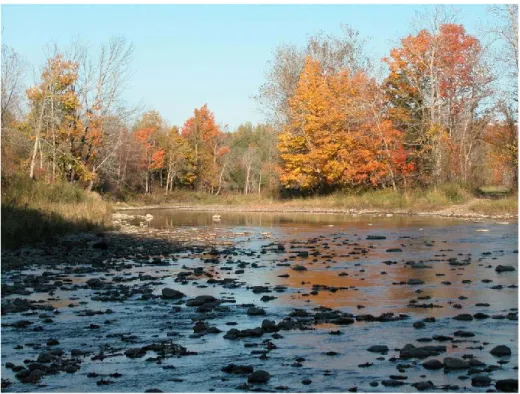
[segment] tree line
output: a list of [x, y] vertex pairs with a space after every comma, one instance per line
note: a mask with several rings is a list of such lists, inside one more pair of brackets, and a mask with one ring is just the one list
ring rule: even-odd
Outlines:
[[500, 184], [516, 188], [518, 181], [518, 98], [518, 33], [516, 4], [492, 7], [498, 25], [487, 28], [480, 40], [440, 9], [422, 18], [424, 26], [401, 40], [380, 63], [371, 62], [365, 51], [366, 41], [352, 28], [342, 25], [342, 34], [337, 36], [319, 34], [309, 37], [305, 46], [283, 45], [277, 48], [257, 98], [266, 111], [266, 124], [244, 123], [231, 132], [219, 122], [205, 103], [181, 126], [167, 124], [160, 113], [129, 106], [122, 97], [129, 80], [133, 48], [124, 38], [113, 38], [93, 57], [85, 44], [76, 43], [66, 50], [52, 48], [36, 85], [23, 87], [25, 62], [12, 48], [2, 45], [2, 153], [4, 174], [17, 173], [46, 182], [68, 181], [84, 187], [123, 196], [127, 193], [169, 193], [180, 188], [216, 194], [228, 193], [289, 194], [304, 195], [342, 190], [425, 187], [451, 182], [474, 186]]

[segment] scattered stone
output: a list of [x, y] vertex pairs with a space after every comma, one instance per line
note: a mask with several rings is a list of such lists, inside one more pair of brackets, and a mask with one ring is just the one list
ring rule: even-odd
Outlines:
[[269, 373], [263, 370], [259, 370], [254, 372], [248, 377], [248, 383], [255, 384], [264, 384], [268, 382], [271, 376]]
[[498, 357], [507, 356], [511, 355], [511, 350], [508, 346], [504, 345], [500, 345], [495, 347], [489, 352], [493, 355]]

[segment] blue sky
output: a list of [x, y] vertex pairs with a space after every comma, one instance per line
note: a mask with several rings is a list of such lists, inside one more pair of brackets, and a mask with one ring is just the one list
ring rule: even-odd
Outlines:
[[[252, 97], [264, 81], [264, 75], [275, 48], [282, 43], [304, 44], [308, 36], [322, 30], [328, 33], [340, 33], [340, 23], [348, 24], [358, 30], [362, 37], [370, 38], [367, 49], [375, 61], [384, 57], [400, 38], [411, 32], [410, 23], [417, 12], [422, 12], [434, 6], [407, 5], [175, 5], [2, 5], [2, 42], [12, 47], [37, 69], [45, 60], [43, 47], [51, 41], [65, 47], [77, 36], [93, 45], [93, 50], [114, 35], [122, 35], [135, 45], [132, 77], [124, 98], [130, 103], [142, 103], [146, 109], [157, 109], [170, 124], [182, 125], [195, 108], [207, 103], [220, 123], [229, 125], [231, 130], [244, 121], [261, 122], [264, 118], [257, 103]], [[471, 34], [478, 34], [479, 26], [490, 20], [486, 5], [461, 5], [460, 20]]]

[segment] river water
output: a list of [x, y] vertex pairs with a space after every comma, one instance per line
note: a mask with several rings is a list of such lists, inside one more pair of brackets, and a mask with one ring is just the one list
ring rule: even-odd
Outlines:
[[[12, 382], [5, 391], [95, 392], [143, 391], [150, 388], [180, 392], [223, 392], [257, 390], [289, 392], [344, 392], [350, 389], [362, 392], [415, 392], [413, 383], [429, 381], [433, 384], [431, 391], [487, 391], [498, 379], [517, 378], [518, 222], [508, 222], [402, 217], [295, 214], [223, 213], [219, 222], [212, 221], [212, 213], [152, 210], [130, 212], [139, 215], [150, 213], [155, 217], [147, 225], [159, 232], [178, 231], [207, 232], [222, 244], [214, 248], [164, 250], [161, 254], [147, 253], [146, 243], [134, 246], [151, 261], [145, 261], [132, 250], [108, 269], [79, 272], [63, 266], [49, 267], [28, 266], [24, 270], [3, 272], [2, 285], [12, 285], [30, 275], [54, 275], [66, 283], [49, 292], [35, 291], [28, 295], [10, 294], [3, 299], [23, 298], [44, 303], [58, 309], [51, 322], [42, 323], [41, 312], [9, 313], [2, 317], [2, 377]], [[69, 355], [71, 349], [80, 349], [90, 353], [81, 358], [81, 368], [73, 374], [62, 372], [45, 376], [34, 384], [19, 382], [6, 362], [20, 365], [51, 348], [59, 348]], [[292, 314], [293, 320], [300, 318], [306, 329], [281, 330], [275, 335], [266, 332], [262, 337], [225, 339], [224, 335], [231, 327], [243, 330], [261, 326], [264, 319], [280, 322]], [[157, 360], [151, 350], [142, 358], [126, 358], [124, 350], [162, 341], [171, 340], [198, 354]], [[120, 301], [100, 299], [100, 293], [116, 289], [115, 277], [127, 277], [126, 286], [148, 286], [151, 296], [143, 300], [139, 292]], [[269, 372], [272, 378], [265, 384], [244, 386], [248, 375], [227, 374], [220, 369], [231, 363]], [[475, 368], [427, 370], [421, 364], [430, 358], [442, 361], [446, 357], [478, 360], [486, 365]], [[186, 306], [184, 301], [199, 295], [210, 295], [225, 301], [225, 307], [205, 313]], [[421, 359], [400, 357], [400, 349], [406, 346], [443, 345], [447, 348], [439, 355]], [[313, 314], [330, 308], [354, 319], [354, 324], [343, 325], [333, 321], [312, 320]], [[196, 321], [203, 321], [223, 332], [217, 334], [193, 335]], [[180, 301], [158, 298], [165, 287], [181, 291], [187, 296]], [[7, 326], [23, 318], [41, 326], [41, 331]], [[379, 316], [385, 312], [402, 317], [391, 321], [366, 321], [359, 315]], [[497, 345], [506, 345], [513, 351], [510, 356], [496, 357], [489, 352]], [[472, 379], [476, 374], [491, 377], [490, 386], [474, 387]], [[101, 278], [109, 283], [104, 289], [93, 289], [85, 284], [88, 279]], [[456, 315], [478, 313], [488, 317], [463, 321], [454, 319]], [[366, 351], [371, 345], [385, 345], [390, 349], [382, 354]], [[194, 272], [195, 267], [205, 272], [179, 281], [179, 272]], [[250, 315], [246, 313], [252, 304], [265, 310], [265, 315]], [[86, 316], [81, 310], [102, 311], [108, 309], [113, 313]], [[513, 272], [496, 272], [497, 265], [515, 267]], [[252, 286], [267, 286], [266, 292], [253, 292]], [[46, 346], [49, 338], [59, 339], [59, 345]], [[474, 335], [461, 337], [453, 333], [463, 330]], [[91, 359], [102, 350], [110, 357]], [[381, 383], [398, 380], [405, 384], [398, 386]], [[152, 257], [161, 258], [162, 265], [151, 264]], [[103, 376], [110, 384], [96, 384]], [[303, 309], [307, 314], [294, 314], [295, 309]], [[122, 377], [108, 377], [117, 371]], [[237, 279], [233, 282], [217, 282], [226, 279]], [[90, 329], [89, 324], [96, 324], [100, 328]]]

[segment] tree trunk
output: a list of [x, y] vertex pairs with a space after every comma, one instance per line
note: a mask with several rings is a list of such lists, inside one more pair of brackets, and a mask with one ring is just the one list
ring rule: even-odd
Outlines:
[[52, 163], [52, 177], [51, 182], [53, 183], [55, 182], [56, 170], [56, 138], [55, 131], [54, 110], [54, 101], [52, 95], [51, 97], [51, 125], [53, 142]]
[[249, 185], [250, 173], [251, 165], [247, 165], [246, 179], [244, 189], [244, 194], [247, 195], [248, 193]]
[[37, 130], [35, 136], [35, 141], [33, 151], [30, 168], [30, 173], [29, 175], [31, 179], [34, 179], [34, 170], [36, 163], [36, 159], [39, 145], [40, 141], [40, 135], [42, 127], [43, 118], [44, 110], [44, 101], [42, 101], [42, 102], [39, 119], [37, 126]]

